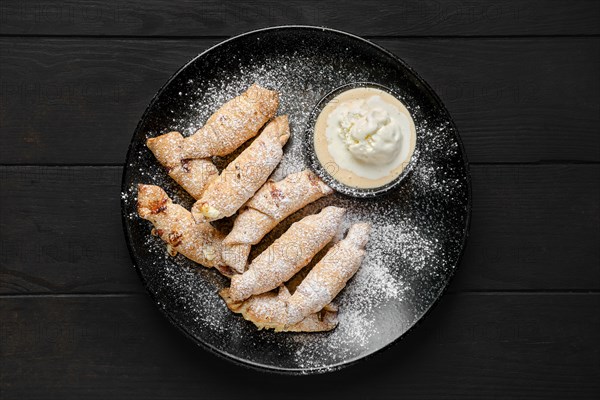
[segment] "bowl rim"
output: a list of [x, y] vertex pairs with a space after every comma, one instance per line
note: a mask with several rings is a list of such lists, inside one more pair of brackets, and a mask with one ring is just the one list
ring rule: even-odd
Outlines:
[[366, 199], [381, 196], [396, 188], [403, 182], [406, 177], [410, 175], [418, 161], [420, 153], [421, 141], [420, 137], [416, 131], [416, 124], [411, 114], [411, 118], [415, 127], [415, 146], [413, 153], [400, 174], [390, 181], [378, 187], [366, 188], [352, 187], [341, 182], [336, 179], [319, 160], [316, 154], [314, 139], [316, 123], [319, 116], [328, 103], [337, 96], [349, 90], [361, 88], [369, 88], [378, 89], [391, 95], [399, 101], [402, 102], [398, 92], [380, 83], [368, 81], [353, 81], [337, 87], [321, 97], [309, 115], [304, 132], [306, 140], [304, 144], [305, 157], [307, 162], [310, 167], [325, 183], [338, 192], [347, 196]]

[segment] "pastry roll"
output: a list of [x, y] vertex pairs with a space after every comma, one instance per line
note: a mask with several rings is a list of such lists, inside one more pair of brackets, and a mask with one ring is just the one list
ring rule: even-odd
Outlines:
[[233, 215], [265, 182], [276, 167], [283, 156], [283, 148], [289, 137], [289, 126], [287, 116], [281, 116], [274, 119], [265, 127], [260, 135], [234, 160], [223, 170], [220, 176], [211, 181], [205, 189], [202, 195], [193, 206], [192, 213], [195, 219], [199, 222], [215, 220]]
[[278, 93], [261, 87], [254, 84], [242, 94], [226, 103], [209, 118], [205, 125], [189, 137], [185, 138], [178, 132], [171, 132], [147, 140], [147, 145], [161, 164], [166, 167], [171, 177], [196, 199], [200, 198], [205, 187], [210, 181], [218, 176], [218, 170], [208, 158], [215, 155], [221, 156], [229, 154], [250, 138], [255, 136], [263, 125], [274, 116], [278, 107]]
[[223, 243], [223, 260], [235, 271], [240, 273], [244, 271], [251, 246], [256, 244], [279, 223], [293, 213], [322, 197], [333, 192], [324, 182], [308, 169], [300, 172], [289, 175], [279, 182], [267, 181], [255, 195], [246, 203], [246, 207], [239, 214], [236, 219], [232, 230], [225, 239]]
[[147, 145], [161, 164], [166, 167], [169, 175], [193, 197], [196, 199], [200, 198], [205, 187], [210, 181], [218, 176], [218, 171], [215, 165], [208, 159], [194, 159], [184, 158], [182, 154], [184, 139], [182, 135], [178, 132], [170, 132], [159, 137], [148, 139]]
[[364, 248], [368, 240], [371, 225], [367, 223], [357, 223], [350, 228], [345, 239], [334, 245], [327, 253], [310, 271], [296, 289], [292, 296], [287, 300], [287, 324], [293, 326], [308, 316], [321, 310], [325, 306], [330, 303], [345, 286], [347, 282], [357, 271], [365, 255]]
[[205, 125], [185, 140], [182, 153], [183, 158], [206, 158], [212, 156], [223, 156], [231, 153], [242, 144], [256, 135], [261, 127], [268, 121], [275, 116], [279, 103], [279, 94], [275, 91], [266, 89], [254, 83], [245, 92], [226, 103], [208, 119]]
[[230, 299], [230, 288], [223, 289], [220, 294], [231, 311], [242, 314], [245, 319], [252, 322], [260, 329], [273, 329], [277, 332], [311, 332], [328, 331], [334, 328], [337, 324], [337, 310], [333, 307], [328, 307], [310, 315], [295, 324], [287, 324], [286, 301], [290, 298], [290, 294], [287, 288], [283, 285], [279, 288], [278, 293], [270, 292], [251, 297], [243, 302], [237, 304]]
[[318, 214], [310, 215], [295, 223], [263, 252], [253, 260], [247, 271], [240, 275], [236, 275], [232, 277], [229, 294], [232, 302], [240, 302], [252, 296], [272, 290], [290, 279], [312, 259], [335, 235], [345, 213], [345, 209], [331, 206], [325, 208]]
[[140, 217], [149, 221], [155, 226], [154, 232], [167, 244], [170, 254], [177, 252], [194, 261], [206, 267], [214, 267], [227, 276], [231, 275], [230, 269], [226, 267], [221, 257], [221, 245], [224, 235], [218, 231], [211, 225], [207, 223], [196, 224], [190, 212], [181, 206], [173, 203], [164, 190], [157, 186], [140, 184], [138, 188], [138, 200], [137, 209]]
[[256, 84], [252, 84], [245, 92], [222, 105], [206, 122], [204, 126], [199, 129], [192, 135], [185, 138], [181, 141], [171, 133], [148, 139], [147, 144], [162, 154], [169, 154], [170, 162], [176, 162], [181, 159], [192, 159], [207, 158], [213, 156], [223, 156], [231, 153], [247, 140], [255, 136], [261, 127], [275, 115], [279, 104], [279, 97], [277, 92], [263, 88]]

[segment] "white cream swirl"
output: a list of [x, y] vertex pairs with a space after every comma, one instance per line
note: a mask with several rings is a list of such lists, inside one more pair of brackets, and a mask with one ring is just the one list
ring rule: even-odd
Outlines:
[[408, 145], [402, 145], [410, 141], [410, 120], [392, 104], [383, 100], [379, 95], [374, 95], [364, 99], [360, 99], [345, 101], [336, 106], [329, 116], [327, 122], [326, 134], [329, 145], [329, 151], [334, 160], [343, 168], [350, 170], [360, 176], [371, 179], [376, 179], [387, 175], [400, 164], [410, 150]]

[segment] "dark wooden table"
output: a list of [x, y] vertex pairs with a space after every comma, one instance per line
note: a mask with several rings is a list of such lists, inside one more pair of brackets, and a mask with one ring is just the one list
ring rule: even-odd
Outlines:
[[[214, 1], [44, 1], [1, 0], [0, 7], [0, 186], [0, 399], [111, 399], [390, 398], [452, 399], [457, 398], [594, 398], [600, 394], [600, 254], [600, 77], [600, 1], [539, 1], [497, 0], [488, 4], [473, 1], [365, 1], [331, 2], [298, 0]], [[438, 92], [457, 122], [472, 166], [473, 206], [471, 235], [464, 258], [448, 293], [421, 326], [397, 345], [363, 363], [332, 374], [309, 377], [272, 376], [235, 366], [197, 348], [163, 318], [144, 290], [134, 270], [125, 245], [120, 216], [120, 178], [128, 143], [138, 120], [155, 91], [186, 61], [222, 39], [248, 30], [280, 24], [318, 24], [359, 34], [389, 49], [413, 66]]]

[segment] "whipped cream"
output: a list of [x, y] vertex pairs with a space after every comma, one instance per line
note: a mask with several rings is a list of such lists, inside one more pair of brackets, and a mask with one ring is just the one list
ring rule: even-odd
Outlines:
[[364, 89], [372, 93], [368, 97], [343, 101], [336, 105], [327, 118], [326, 135], [329, 153], [339, 167], [348, 170], [361, 177], [369, 179], [378, 179], [388, 176], [410, 157], [412, 152], [411, 143], [411, 120], [395, 105], [385, 100], [378, 94], [376, 89]]

